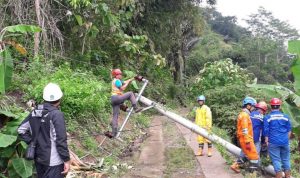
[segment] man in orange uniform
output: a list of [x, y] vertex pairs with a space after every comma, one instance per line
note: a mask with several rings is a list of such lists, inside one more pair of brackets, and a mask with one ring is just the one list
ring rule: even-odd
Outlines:
[[[246, 97], [243, 101], [243, 109], [238, 116], [237, 125], [237, 137], [240, 144], [242, 150], [241, 153], [240, 157], [232, 166], [231, 164], [231, 169], [238, 173], [240, 172], [240, 168], [239, 170], [240, 164], [247, 160], [251, 161], [250, 162], [250, 170], [253, 171], [257, 169], [257, 166], [259, 157], [257, 152], [256, 149], [253, 138], [253, 131], [252, 122], [250, 118], [250, 112], [254, 110], [255, 108], [256, 103], [257, 103], [255, 99], [251, 97]], [[245, 154], [246, 158], [242, 156]]]

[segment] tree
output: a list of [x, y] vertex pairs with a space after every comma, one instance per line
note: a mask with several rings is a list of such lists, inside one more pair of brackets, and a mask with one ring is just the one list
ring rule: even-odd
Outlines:
[[[172, 69], [174, 80], [179, 83], [182, 83], [184, 78], [186, 63], [186, 56], [187, 52], [190, 48], [190, 42], [193, 42], [193, 44], [202, 33], [206, 27], [205, 22], [201, 14], [200, 8], [197, 6], [195, 6], [195, 3], [200, 3], [203, 1], [195, 0], [157, 0], [147, 1], [145, 0], [145, 9], [143, 13], [143, 16], [138, 19], [138, 24], [147, 34], [153, 40], [155, 45], [154, 48], [160, 53], [164, 56], [166, 56], [168, 66]], [[213, 1], [208, 3], [214, 3]]]
[[288, 40], [291, 40], [299, 38], [300, 36], [298, 32], [295, 28], [291, 27], [291, 25], [286, 22], [282, 21], [278, 19], [273, 16], [272, 12], [268, 11], [264, 8], [263, 7], [259, 7], [258, 12], [257, 14], [251, 14], [248, 19], [246, 19], [247, 24], [248, 22], [249, 28], [247, 28], [251, 31], [254, 36], [260, 36], [268, 38], [281, 43]]
[[276, 59], [278, 63], [281, 60], [286, 56], [286, 52], [284, 44], [285, 41], [297, 39], [300, 37], [298, 31], [289, 24], [274, 17], [273, 14], [262, 7], [259, 7], [258, 12], [257, 14], [253, 14], [249, 16], [249, 19], [246, 19], [246, 23], [247, 22], [249, 26], [248, 30], [252, 31], [253, 36], [260, 38], [266, 38], [275, 41], [277, 44], [277, 48]]
[[211, 8], [205, 8], [204, 11], [204, 15], [208, 24], [210, 24], [213, 31], [220, 34], [224, 36], [224, 41], [226, 42], [231, 41], [238, 42], [240, 38], [244, 35], [249, 34], [249, 31], [248, 31], [244, 28], [236, 24], [237, 22], [237, 18], [234, 16], [224, 16], [213, 7]]

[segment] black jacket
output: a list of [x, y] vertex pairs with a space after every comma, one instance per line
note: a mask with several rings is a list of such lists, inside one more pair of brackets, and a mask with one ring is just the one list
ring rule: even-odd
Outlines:
[[32, 141], [35, 136], [37, 136], [36, 140], [36, 144], [35, 161], [41, 164], [49, 166], [54, 166], [62, 164], [70, 160], [69, 149], [68, 151], [66, 130], [64, 117], [62, 112], [55, 107], [49, 103], [44, 103], [43, 105], [39, 105], [35, 110], [33, 110], [21, 124], [18, 129], [19, 136], [23, 140], [28, 144]]

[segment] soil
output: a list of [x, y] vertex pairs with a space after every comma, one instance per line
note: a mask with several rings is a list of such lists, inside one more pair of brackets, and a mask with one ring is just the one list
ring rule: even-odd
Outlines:
[[[243, 175], [234, 173], [216, 148], [213, 147], [213, 157], [207, 157], [207, 145], [204, 150], [206, 155], [202, 156], [195, 156], [198, 149], [198, 144], [196, 139], [197, 135], [193, 133], [188, 129], [163, 116], [154, 116], [150, 127], [148, 131], [148, 137], [141, 146], [140, 151], [136, 151], [134, 155], [133, 168], [126, 173], [122, 178], [156, 178], [160, 177], [181, 178], [240, 178], [244, 177]], [[180, 111], [181, 115], [188, 112], [185, 109]]]
[[163, 141], [163, 135], [162, 131], [161, 120], [159, 117], [155, 117], [152, 122], [151, 125], [161, 125], [156, 127], [151, 127], [149, 130], [149, 137], [146, 141], [140, 154], [135, 166], [129, 173], [124, 176], [124, 178], [130, 178], [134, 177], [139, 178], [162, 177], [164, 168], [163, 161], [164, 163], [164, 149], [165, 149]]
[[[142, 149], [137, 159], [133, 169], [128, 172], [123, 178], [146, 178], [169, 177], [173, 177], [188, 178], [195, 177], [200, 178], [204, 177], [201, 168], [200, 164], [195, 159], [191, 161], [195, 164], [187, 168], [183, 164], [182, 168], [181, 165], [173, 165], [172, 160], [169, 160], [167, 157], [169, 151], [174, 148], [181, 148], [182, 146], [177, 140], [184, 140], [182, 136], [176, 127], [176, 125], [162, 116], [155, 116], [152, 121], [151, 125], [155, 127], [149, 127], [149, 136], [143, 145]], [[168, 129], [163, 128], [167, 124]], [[189, 149], [185, 144], [184, 146]]]

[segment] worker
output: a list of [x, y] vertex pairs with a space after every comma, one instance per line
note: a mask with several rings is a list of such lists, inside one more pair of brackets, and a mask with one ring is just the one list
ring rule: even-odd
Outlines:
[[[199, 126], [207, 130], [208, 131], [210, 131], [212, 126], [212, 114], [210, 108], [206, 105], [205, 104], [205, 96], [203, 95], [201, 95], [197, 97], [197, 101], [199, 105], [200, 106], [196, 108], [196, 112], [195, 123]], [[203, 153], [204, 143], [207, 143], [208, 147], [208, 149], [207, 156], [210, 157], [212, 156], [212, 143], [208, 140], [202, 136], [198, 135], [197, 138], [197, 140], [199, 144], [198, 156], [202, 156], [204, 155]]]
[[258, 103], [255, 106], [256, 109], [255, 110], [251, 112], [250, 117], [252, 122], [253, 130], [253, 136], [254, 142], [258, 155], [260, 155], [261, 146], [261, 142], [262, 138], [264, 141], [263, 134], [263, 123], [264, 115], [268, 109], [267, 106], [266, 102], [262, 101]]
[[137, 112], [141, 111], [141, 108], [137, 107], [137, 102], [134, 93], [130, 91], [130, 92], [123, 93], [123, 92], [127, 87], [134, 79], [134, 78], [129, 79], [125, 81], [122, 81], [122, 71], [119, 69], [113, 69], [111, 75], [112, 73], [113, 78], [112, 83], [111, 102], [113, 109], [113, 117], [111, 122], [112, 130], [112, 137], [114, 137], [117, 135], [118, 131], [118, 118], [120, 109], [120, 105], [124, 103], [126, 100], [130, 100], [135, 112]]
[[268, 146], [269, 155], [272, 161], [276, 174], [276, 178], [282, 178], [282, 169], [284, 172], [286, 178], [291, 178], [290, 152], [290, 148], [289, 141], [291, 134], [291, 121], [288, 115], [281, 112], [280, 109], [282, 102], [279, 98], [273, 98], [270, 102], [271, 108], [271, 112], [265, 117], [264, 122], [264, 127], [265, 141]]
[[17, 130], [21, 140], [25, 141], [34, 151], [31, 151], [34, 153], [30, 159], [34, 160], [36, 170], [38, 178], [64, 178], [69, 171], [71, 162], [70, 157], [67, 141], [67, 135], [64, 115], [59, 109], [63, 95], [62, 91], [58, 85], [54, 83], [50, 83], [45, 86], [43, 91], [43, 95], [44, 103], [39, 105], [24, 119], [20, 125]]
[[241, 147], [241, 152], [240, 157], [236, 162], [231, 165], [231, 169], [239, 174], [240, 170], [240, 165], [244, 163], [245, 161], [249, 161], [250, 163], [250, 171], [255, 171], [257, 168], [258, 161], [259, 157], [254, 144], [252, 123], [250, 117], [250, 113], [254, 110], [257, 103], [255, 99], [251, 97], [246, 97], [243, 101], [243, 107], [242, 112], [239, 113], [237, 121], [237, 138]]

